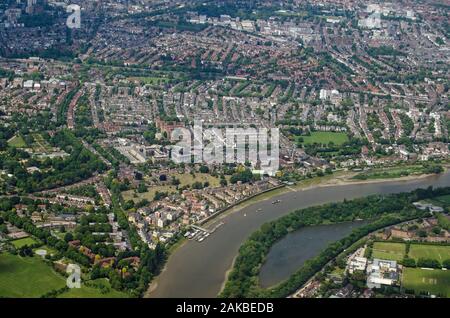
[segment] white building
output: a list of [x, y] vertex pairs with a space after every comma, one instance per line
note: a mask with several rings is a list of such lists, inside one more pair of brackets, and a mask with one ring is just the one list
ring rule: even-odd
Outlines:
[[364, 271], [366, 270], [367, 262], [367, 258], [363, 257], [359, 257], [358, 256], [351, 258], [349, 261], [347, 269], [349, 274], [353, 274], [355, 270]]
[[396, 261], [384, 260], [378, 259], [374, 259], [372, 263], [367, 266], [367, 273], [368, 275], [367, 280], [367, 284], [368, 288], [379, 288], [382, 286], [391, 286], [396, 285], [399, 279], [398, 266]]

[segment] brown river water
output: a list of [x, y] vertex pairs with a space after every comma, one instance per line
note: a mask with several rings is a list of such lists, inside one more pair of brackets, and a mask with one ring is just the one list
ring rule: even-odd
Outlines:
[[[450, 171], [440, 175], [405, 181], [392, 181], [375, 183], [325, 186], [302, 190], [287, 192], [245, 207], [235, 212], [220, 216], [214, 221], [225, 223], [212, 234], [202, 242], [188, 241], [171, 254], [164, 270], [156, 279], [152, 287], [147, 293], [147, 297], [184, 297], [188, 298], [211, 297], [216, 297], [220, 292], [226, 277], [227, 272], [231, 267], [239, 248], [249, 235], [255, 231], [264, 223], [278, 218], [296, 209], [375, 194], [381, 194], [405, 192], [418, 188], [450, 186]], [[281, 246], [284, 252], [280, 254], [275, 247], [269, 254], [268, 260], [262, 269], [260, 277], [262, 284], [267, 286], [285, 279], [301, 265], [305, 258], [314, 257], [332, 240], [337, 240], [346, 235], [347, 230], [336, 233], [336, 227], [330, 227], [328, 235], [325, 227], [315, 232], [322, 238], [317, 240], [315, 244], [305, 247], [290, 240], [286, 243], [288, 247], [296, 248], [295, 252], [289, 253]], [[299, 236], [298, 242], [302, 242], [302, 234], [293, 234]], [[271, 203], [277, 199], [282, 201], [276, 205]], [[308, 231], [308, 238], [312, 238], [312, 232]], [[277, 243], [282, 243], [284, 239]]]

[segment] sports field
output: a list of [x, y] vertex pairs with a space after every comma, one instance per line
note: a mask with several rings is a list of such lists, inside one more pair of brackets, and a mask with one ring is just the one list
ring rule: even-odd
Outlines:
[[57, 273], [39, 257], [22, 257], [6, 253], [0, 254], [0, 297], [28, 297], [33, 298], [42, 296], [52, 290], [63, 288], [66, 284], [65, 279]]
[[447, 259], [450, 259], [450, 246], [433, 245], [411, 244], [409, 254], [408, 254], [410, 258], [419, 259], [420, 257], [424, 258], [435, 259], [441, 262]]
[[345, 142], [349, 140], [347, 135], [346, 133], [336, 132], [312, 132], [310, 136], [299, 136], [295, 139], [301, 138], [299, 137], [303, 138], [303, 144], [312, 144], [316, 143], [329, 145], [327, 144], [331, 142], [332, 142], [336, 145], [341, 145]]
[[373, 248], [372, 257], [382, 259], [399, 261], [403, 259], [405, 254], [406, 248], [406, 247], [404, 243], [382, 242], [375, 242], [373, 246]]
[[440, 203], [448, 205], [450, 205], [450, 195], [443, 195], [445, 196], [441, 196], [434, 198], [434, 200], [439, 202]]
[[414, 290], [415, 294], [425, 291], [435, 295], [441, 294], [446, 297], [450, 297], [450, 271], [446, 271], [437, 269], [431, 270], [416, 268], [404, 268], [402, 278], [402, 285], [405, 289]]
[[30, 246], [36, 243], [37, 243], [37, 241], [30, 237], [25, 237], [27, 238], [18, 239], [10, 242], [14, 245], [15, 248], [21, 248], [21, 247], [26, 245]]

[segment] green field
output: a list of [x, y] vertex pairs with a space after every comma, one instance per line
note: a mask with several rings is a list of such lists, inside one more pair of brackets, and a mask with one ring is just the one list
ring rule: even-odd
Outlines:
[[34, 140], [34, 142], [32, 146], [34, 151], [37, 152], [43, 153], [52, 151], [53, 148], [52, 147], [42, 136], [42, 135], [38, 133], [33, 133], [32, 136]]
[[19, 239], [11, 241], [15, 248], [20, 248], [23, 246], [27, 245], [29, 246], [38, 243], [37, 241], [30, 237], [26, 237], [26, 238]]
[[411, 175], [415, 175], [424, 173], [424, 167], [420, 165], [410, 165], [406, 166], [393, 167], [383, 168], [377, 168], [368, 170], [360, 173], [352, 178], [357, 179], [364, 179], [362, 180], [371, 179], [386, 179], [403, 177]]
[[331, 142], [332, 142], [336, 145], [341, 145], [345, 142], [349, 140], [347, 134], [342, 132], [312, 132], [310, 136], [295, 136], [297, 141], [300, 137], [304, 139], [303, 140], [302, 144], [312, 144], [316, 143], [323, 144], [327, 144], [327, 145]]
[[409, 254], [408, 254], [410, 258], [418, 259], [422, 257], [422, 258], [426, 258], [435, 259], [441, 262], [447, 259], [450, 259], [450, 246], [428, 245], [415, 244], [411, 244]]
[[133, 77], [128, 79], [133, 80], [137, 80], [144, 84], [148, 84], [153, 85], [158, 84], [162, 84], [166, 83], [170, 81], [170, 79], [162, 77]]
[[[183, 174], [175, 173], [168, 177], [169, 182], [167, 185], [155, 186], [149, 186], [148, 191], [141, 193], [136, 193], [136, 197], [134, 196], [135, 192], [134, 190], [130, 190], [122, 192], [123, 197], [125, 201], [132, 200], [138, 202], [144, 199], [151, 201], [154, 199], [154, 196], [157, 191], [162, 192], [174, 193], [177, 192], [176, 186], [170, 185], [170, 181], [172, 178], [172, 176], [179, 179], [180, 183], [179, 187], [187, 185], [191, 185], [196, 182], [209, 182], [210, 187], [216, 187], [220, 186], [220, 179], [212, 176], [206, 173], [196, 173], [194, 176], [188, 173]], [[229, 181], [230, 177], [226, 176], [227, 181]]]
[[[174, 177], [180, 180], [180, 186], [189, 185], [191, 185], [195, 182], [209, 182], [210, 186], [212, 187], [216, 187], [220, 186], [220, 179], [216, 177], [214, 177], [206, 173], [196, 173], [194, 177], [193, 175], [187, 173], [183, 174], [181, 174], [177, 173], [173, 175]], [[229, 181], [229, 177], [227, 175], [226, 177], [227, 181]]]
[[[89, 282], [89, 286], [82, 284], [80, 288], [73, 288], [66, 292], [58, 296], [58, 298], [129, 298], [130, 296], [126, 293], [115, 290], [111, 288], [109, 282], [105, 279], [97, 279], [97, 280]], [[98, 287], [104, 286], [103, 291]]]
[[136, 198], [135, 195], [135, 191], [133, 190], [129, 190], [122, 192], [122, 195], [125, 201], [132, 200], [135, 202], [138, 202], [144, 199], [151, 201], [154, 199], [155, 194], [157, 191], [162, 192], [175, 193], [176, 191], [176, 187], [174, 186], [150, 186], [152, 187], [148, 187], [148, 191], [146, 192], [140, 193], [136, 193]]
[[405, 244], [403, 243], [381, 242], [375, 242], [373, 246], [373, 248], [372, 257], [382, 259], [399, 261], [403, 259], [405, 254], [406, 248]]
[[20, 135], [16, 135], [8, 141], [9, 146], [19, 148], [23, 148], [27, 147], [25, 140]]
[[434, 198], [434, 200], [439, 202], [440, 203], [448, 205], [450, 205], [450, 195], [443, 195], [445, 196], [441, 196]]
[[440, 294], [444, 295], [446, 297], [450, 297], [450, 271], [438, 270], [439, 269], [429, 270], [414, 268], [404, 268], [402, 278], [402, 286], [406, 289], [414, 290], [416, 294], [418, 294], [423, 291], [425, 291], [435, 295]]
[[23, 257], [4, 253], [0, 255], [0, 297], [39, 297], [47, 293], [52, 290], [63, 288], [65, 285], [65, 279], [57, 273], [39, 257]]

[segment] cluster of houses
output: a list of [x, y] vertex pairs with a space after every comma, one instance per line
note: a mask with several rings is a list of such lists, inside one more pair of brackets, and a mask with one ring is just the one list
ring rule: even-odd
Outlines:
[[[102, 258], [98, 255], [94, 253], [88, 248], [82, 245], [79, 240], [75, 240], [68, 242], [69, 246], [77, 250], [83, 254], [83, 255], [87, 256], [92, 264], [101, 266], [103, 268], [112, 267], [117, 261], [117, 257], [108, 257]], [[139, 267], [140, 262], [140, 258], [136, 256], [125, 258], [120, 261], [128, 262], [131, 266], [135, 268]], [[65, 262], [56, 262], [55, 265], [58, 266], [66, 266]]]
[[185, 190], [180, 194], [175, 194], [171, 195], [160, 201], [155, 201], [145, 206], [140, 208], [134, 213], [129, 213], [128, 218], [129, 222], [136, 226], [141, 239], [152, 247], [159, 241], [165, 241], [177, 233], [180, 229], [180, 225], [188, 225], [202, 220], [211, 215], [240, 202], [242, 200], [280, 185], [277, 180], [269, 178], [264, 180], [257, 181], [252, 184], [244, 184], [240, 182], [223, 187], [199, 189]]

